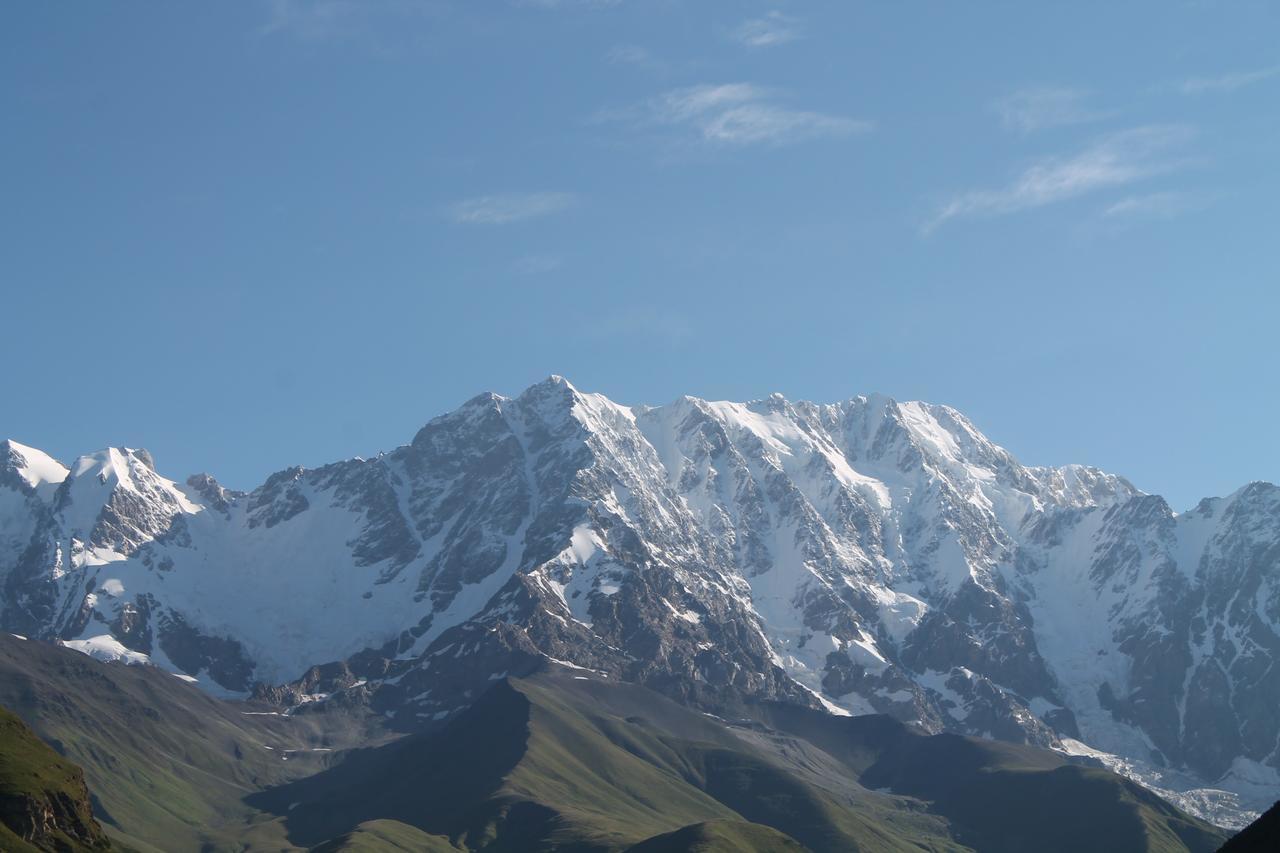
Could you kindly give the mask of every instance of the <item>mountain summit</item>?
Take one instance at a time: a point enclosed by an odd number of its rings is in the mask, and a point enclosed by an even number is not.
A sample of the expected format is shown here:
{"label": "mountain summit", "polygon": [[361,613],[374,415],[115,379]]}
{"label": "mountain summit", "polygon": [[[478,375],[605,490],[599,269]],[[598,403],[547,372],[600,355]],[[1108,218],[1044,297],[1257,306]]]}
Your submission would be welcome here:
{"label": "mountain summit", "polygon": [[650,687],[714,714],[772,699],[848,714],[882,712],[938,730],[977,734],[1086,754],[1147,783],[1194,812],[1234,825],[1280,795],[1280,671],[1269,664],[1280,654],[1280,489],[1260,482],[1181,514],[1118,476],[1083,466],[1027,468],[950,407],[869,395],[834,404],[791,402],[779,395],[746,404],[683,398],[663,407],[626,407],[553,376],[512,398],[485,393],[427,424],[406,445],[372,459],[281,470],[248,494],[228,491],[209,475],[167,480],[146,451],[112,448],[64,464],[13,441],[0,446],[0,622],[10,632],[52,639],[102,658],[155,663],[222,695],[255,695],[293,703],[339,691],[368,702],[406,728],[430,728],[458,715],[495,681],[530,673],[547,658]]}

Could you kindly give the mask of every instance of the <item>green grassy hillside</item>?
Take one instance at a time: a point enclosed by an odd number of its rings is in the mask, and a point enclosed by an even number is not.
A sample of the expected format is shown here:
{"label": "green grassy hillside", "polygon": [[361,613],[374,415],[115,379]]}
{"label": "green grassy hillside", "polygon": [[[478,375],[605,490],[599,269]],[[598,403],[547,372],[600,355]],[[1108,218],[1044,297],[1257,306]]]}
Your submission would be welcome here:
{"label": "green grassy hillside", "polygon": [[839,718],[794,706],[751,706],[752,718],[729,722],[690,709],[639,686],[556,669],[524,679],[502,680],[441,731],[387,740],[367,713],[340,710],[284,717],[253,713],[244,705],[219,701],[159,669],[105,664],[62,648],[0,636],[0,704],[7,704],[63,755],[83,767],[95,811],[111,838],[138,851],[297,850],[557,851],[698,850],[922,851],[1013,850],[1212,851],[1226,834],[1184,815],[1145,790],[1109,772],[1074,765],[1054,752],[954,736],[930,736],[884,717]]}
{"label": "green grassy hillside", "polygon": [[1070,765],[1063,757],[1041,750],[953,736],[930,737],[886,718],[839,718],[792,708],[760,708],[761,723],[731,725],[676,704],[641,687],[556,672],[500,683],[439,735],[413,737],[358,754],[316,775],[251,798],[252,804],[285,818],[291,842],[313,846],[381,818],[414,827],[463,851],[679,849],[733,845],[719,836],[737,831],[815,851],[1023,850],[1212,851],[1224,833],[1183,815],[1148,792],[1106,771]]}
{"label": "green grassy hillside", "polygon": [[628,849],[627,853],[738,853],[743,850],[755,853],[803,853],[807,849],[793,839],[769,827],[756,824],[732,821],[712,821],[693,825],[649,839]]}
{"label": "green grassy hillside", "polygon": [[352,831],[314,848],[315,853],[404,853],[457,853],[457,849],[443,837],[430,835],[415,827],[391,820],[377,820],[361,824]]}
{"label": "green grassy hillside", "polygon": [[0,707],[0,850],[22,853],[31,850],[57,850],[73,853],[108,850],[111,846],[102,828],[93,817],[89,796],[81,770],[60,756],[37,736],[14,714]]}
{"label": "green grassy hillside", "polygon": [[242,850],[245,844],[279,848],[288,846],[281,821],[254,809],[243,801],[247,795],[316,771],[332,759],[335,753],[310,751],[342,745],[343,738],[361,736],[358,724],[335,715],[320,719],[245,715],[243,707],[216,700],[191,685],[156,668],[105,664],[71,650],[3,635],[0,639],[0,705],[12,709],[44,740],[82,768],[99,818],[110,836],[139,851]]}
{"label": "green grassy hillside", "polygon": [[449,839],[461,850],[622,850],[651,837],[709,821],[752,822],[773,826],[814,850],[902,850],[961,849],[948,841],[944,822],[930,815],[902,812],[894,798],[869,792],[847,779],[832,776],[824,786],[789,768],[768,750],[740,739],[721,723],[634,685],[590,684],[563,676],[548,675],[500,683],[439,735],[417,737],[352,755],[341,765],[250,799],[253,804],[285,817],[291,842],[314,846],[377,818],[391,819]]}

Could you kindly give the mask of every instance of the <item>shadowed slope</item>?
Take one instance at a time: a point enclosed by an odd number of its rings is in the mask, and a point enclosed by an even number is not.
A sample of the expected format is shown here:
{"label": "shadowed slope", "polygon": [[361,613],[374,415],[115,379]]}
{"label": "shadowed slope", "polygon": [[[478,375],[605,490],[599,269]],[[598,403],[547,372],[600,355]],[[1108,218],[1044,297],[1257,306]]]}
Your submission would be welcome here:
{"label": "shadowed slope", "polygon": [[948,819],[954,839],[980,850],[1015,853],[1022,850],[1071,851],[1094,847],[1105,837],[1107,849],[1124,850],[1213,851],[1222,840],[1225,831],[1186,815],[1138,784],[1105,770],[1075,764],[1057,753],[1025,746],[947,734],[927,736],[919,730],[883,717],[836,717],[802,708],[772,704],[761,707],[761,716],[775,726],[810,740],[844,763],[865,787],[888,790],[929,802],[932,811]]}
{"label": "shadowed slope", "polygon": [[784,706],[757,708],[767,725],[747,720],[734,725],[685,708],[641,686],[556,670],[526,678],[503,680],[439,734],[415,737],[351,755],[346,761],[315,776],[251,798],[253,805],[285,816],[292,842],[309,845],[351,836],[378,819],[396,820],[465,850],[622,850],[652,842],[652,849],[715,849],[749,836],[820,851],[873,850],[1053,850],[1212,851],[1224,833],[1184,815],[1149,793],[1107,771],[1070,765],[1064,757],[1042,750],[954,736],[928,736],[885,717],[842,718]]}
{"label": "shadowed slope", "polygon": [[771,828],[757,824],[737,822],[711,821],[694,825],[646,840],[628,849],[627,853],[735,853],[748,850],[754,853],[803,853],[807,849],[793,839]]}
{"label": "shadowed slope", "polygon": [[1221,853],[1270,853],[1280,849],[1280,803],[1279,801],[1256,820],[1228,841],[1221,849]]}
{"label": "shadowed slope", "polygon": [[785,766],[769,750],[743,740],[721,722],[678,705],[643,687],[546,672],[533,678],[500,682],[440,734],[409,738],[381,748],[351,755],[344,763],[315,776],[250,799],[257,806],[286,816],[292,842],[313,845],[377,818],[396,820],[450,840],[464,850],[621,850],[645,839],[709,821],[768,824],[817,851],[918,849],[908,838],[932,839],[941,850],[949,846],[942,822],[927,816],[900,817],[891,799],[865,791],[848,779],[834,779],[826,790]]}

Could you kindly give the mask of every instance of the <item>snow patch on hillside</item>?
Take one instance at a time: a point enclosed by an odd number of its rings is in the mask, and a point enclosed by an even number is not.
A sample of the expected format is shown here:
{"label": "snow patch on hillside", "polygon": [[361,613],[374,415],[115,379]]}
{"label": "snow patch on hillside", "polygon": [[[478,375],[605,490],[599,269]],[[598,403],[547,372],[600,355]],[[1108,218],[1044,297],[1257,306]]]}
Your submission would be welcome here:
{"label": "snow patch on hillside", "polygon": [[101,661],[108,662],[118,661],[130,665],[150,664],[150,656],[129,649],[108,633],[90,637],[86,639],[61,641],[60,645],[82,653]]}

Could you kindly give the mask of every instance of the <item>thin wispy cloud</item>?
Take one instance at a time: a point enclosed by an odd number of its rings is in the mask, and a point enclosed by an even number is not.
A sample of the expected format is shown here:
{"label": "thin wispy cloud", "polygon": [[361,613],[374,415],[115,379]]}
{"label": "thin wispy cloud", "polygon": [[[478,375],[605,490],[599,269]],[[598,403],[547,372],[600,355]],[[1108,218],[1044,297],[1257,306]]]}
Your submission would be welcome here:
{"label": "thin wispy cloud", "polygon": [[763,144],[781,145],[825,137],[841,137],[872,130],[872,122],[812,111],[794,109],[782,103],[777,93],[746,83],[707,84],[671,90],[630,109],[603,114],[599,119],[626,121],[641,127],[665,127],[691,132],[695,139],[704,143],[728,146],[743,146]]}
{"label": "thin wispy cloud", "polygon": [[1269,67],[1247,71],[1231,72],[1215,76],[1193,77],[1183,81],[1178,88],[1183,94],[1192,95],[1211,93],[1228,93],[1280,76],[1280,64]]}
{"label": "thin wispy cloud", "polygon": [[1180,168],[1189,162],[1182,150],[1193,134],[1186,126],[1166,125],[1138,127],[1106,136],[1074,155],[1047,158],[1026,168],[1004,187],[966,192],[946,203],[924,227],[926,233],[953,219],[1004,215],[1054,204],[1102,190],[1121,187]]}
{"label": "thin wispy cloud", "polygon": [[663,74],[671,70],[671,63],[665,58],[656,54],[648,48],[633,44],[619,44],[609,49],[605,55],[605,59],[610,65],[630,67],[647,72]]}
{"label": "thin wispy cloud", "polygon": [[510,193],[480,196],[460,201],[449,207],[449,215],[456,223],[474,225],[504,225],[547,216],[561,212],[573,206],[578,200],[573,193],[559,192],[537,192],[533,193]]}
{"label": "thin wispy cloud", "polygon": [[1199,205],[1199,200],[1190,194],[1182,192],[1167,191],[1127,196],[1105,207],[1101,212],[1103,218],[1111,220],[1151,219],[1169,219],[1191,210]]}
{"label": "thin wispy cloud", "polygon": [[1087,103],[1088,92],[1070,88],[1031,88],[1018,91],[996,101],[992,106],[1005,128],[1016,132],[1027,133],[1055,127],[1083,124],[1107,118],[1113,114],[1090,108]]}
{"label": "thin wispy cloud", "polygon": [[262,35],[287,35],[308,40],[324,40],[340,35],[348,31],[361,11],[361,6],[353,0],[272,0],[269,4],[269,21],[258,31]]}
{"label": "thin wispy cloud", "polygon": [[762,16],[744,21],[731,32],[731,37],[736,41],[746,46],[755,48],[775,46],[797,40],[803,35],[801,22],[796,18],[784,14],[778,11],[771,11]]}

